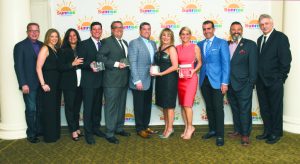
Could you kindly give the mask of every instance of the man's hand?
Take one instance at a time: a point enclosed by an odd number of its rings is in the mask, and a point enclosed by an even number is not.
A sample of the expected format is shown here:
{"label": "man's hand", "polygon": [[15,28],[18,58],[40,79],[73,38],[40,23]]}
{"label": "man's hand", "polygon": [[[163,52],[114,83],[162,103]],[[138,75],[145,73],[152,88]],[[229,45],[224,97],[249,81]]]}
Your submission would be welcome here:
{"label": "man's hand", "polygon": [[126,68],[126,64],[120,62],[119,65],[120,70],[121,69]]}
{"label": "man's hand", "polygon": [[28,85],[24,85],[23,84],[22,89],[23,94],[29,94],[30,90]]}
{"label": "man's hand", "polygon": [[138,90],[143,90],[143,87],[142,82],[140,82],[136,84],[137,91]]}
{"label": "man's hand", "polygon": [[228,85],[222,84],[221,86],[221,90],[222,94],[226,94],[226,93],[228,90]]}
{"label": "man's hand", "polygon": [[91,61],[90,68],[91,68],[93,72],[98,72],[98,71],[94,66],[96,62],[94,60],[92,63]]}

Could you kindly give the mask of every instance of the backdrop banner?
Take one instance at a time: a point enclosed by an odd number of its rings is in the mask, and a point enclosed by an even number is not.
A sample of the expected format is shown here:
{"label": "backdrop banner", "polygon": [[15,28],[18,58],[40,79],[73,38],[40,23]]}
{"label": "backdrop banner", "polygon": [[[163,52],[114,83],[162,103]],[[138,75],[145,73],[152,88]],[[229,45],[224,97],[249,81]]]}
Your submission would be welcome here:
{"label": "backdrop banner", "polygon": [[[123,38],[128,42],[139,36],[139,24],[145,21],[151,23],[152,31],[151,39],[159,45],[159,35],[161,30],[167,27],[173,30],[175,37],[175,45],[180,44],[179,33],[180,28],[186,26],[192,29],[192,43],[196,43],[204,39],[201,26],[205,20],[210,20],[214,22],[216,30],[215,32],[216,36],[223,38],[227,40],[230,36],[229,31],[230,25],[233,21],[237,21],[241,22],[244,28],[243,36],[256,42],[256,40],[261,34],[259,29],[258,18],[261,13],[271,13],[271,1],[239,0],[125,0],[50,0],[51,10],[51,16],[52,26],[58,30],[63,37],[68,28],[74,28],[78,30],[82,39],[87,39],[90,35],[90,24],[94,21],[98,21],[102,23],[103,27],[102,39],[110,36],[110,25],[112,21],[119,20],[123,22],[124,28],[124,33]],[[194,114],[193,123],[196,125],[208,124],[205,108],[205,104],[198,87],[197,95],[195,99],[193,108]],[[135,125],[133,109],[132,91],[128,91],[125,121],[125,125]],[[153,95],[151,121],[151,125],[160,125],[164,124],[162,110],[155,105],[155,98]],[[254,124],[262,124],[259,108],[256,92],[254,89],[252,103],[252,118]],[[224,100],[225,124],[232,124],[232,116],[230,107],[225,96]],[[175,125],[182,125],[181,109],[178,104],[175,110]],[[66,125],[63,101],[61,113],[62,117],[62,125]],[[102,121],[104,125],[104,117]]]}

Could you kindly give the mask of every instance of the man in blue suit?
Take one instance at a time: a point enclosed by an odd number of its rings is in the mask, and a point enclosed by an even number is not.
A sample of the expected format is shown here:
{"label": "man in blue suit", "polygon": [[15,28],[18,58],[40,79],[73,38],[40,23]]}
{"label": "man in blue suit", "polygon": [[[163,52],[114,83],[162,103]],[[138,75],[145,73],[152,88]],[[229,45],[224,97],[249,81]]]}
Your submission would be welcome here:
{"label": "man in blue suit", "polygon": [[14,50],[14,66],[20,90],[22,90],[24,102],[26,107],[25,110],[26,121],[28,126],[26,132],[27,136],[27,140],[32,143],[36,143],[40,141],[37,137],[38,133],[38,129],[37,106],[37,92],[39,87],[39,83],[36,71],[36,61],[41,47],[43,43],[37,40],[40,34],[39,25],[36,23],[29,23],[27,26],[27,38],[20,42],[15,45]]}
{"label": "man in blue suit", "polygon": [[214,35],[215,30],[213,21],[206,20],[202,25],[203,33],[206,39],[202,41],[197,44],[201,50],[203,64],[200,73],[200,79],[199,81],[201,89],[202,94],[205,101],[206,106],[206,110],[209,124],[209,132],[201,137],[204,139],[208,139],[216,135],[216,146],[224,146],[224,111],[223,98],[226,93],[228,89],[229,78],[230,68],[230,55],[228,45],[226,41],[215,36]]}

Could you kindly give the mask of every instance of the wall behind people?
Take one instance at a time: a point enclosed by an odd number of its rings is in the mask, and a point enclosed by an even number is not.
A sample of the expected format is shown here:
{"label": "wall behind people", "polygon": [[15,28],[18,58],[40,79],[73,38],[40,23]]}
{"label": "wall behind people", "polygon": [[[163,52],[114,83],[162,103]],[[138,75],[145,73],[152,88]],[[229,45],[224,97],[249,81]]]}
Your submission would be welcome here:
{"label": "wall behind people", "polygon": [[[181,27],[186,26],[192,28],[192,42],[195,43],[203,39],[201,26],[202,22],[208,19],[215,23],[216,31],[216,35],[227,40],[229,36],[229,30],[230,24],[234,21],[239,21],[243,23],[245,37],[254,40],[261,34],[258,24],[258,16],[263,13],[268,13],[272,14],[279,10],[278,5],[274,5],[275,2],[269,1],[215,0],[133,0],[127,1],[113,0],[87,0],[83,1],[61,0],[54,0],[50,2],[52,27],[56,28],[63,34],[69,28],[74,28],[78,29],[82,38],[85,39],[89,36],[89,26],[92,21],[100,21],[103,25],[103,33],[102,38],[110,36],[109,26],[113,20],[121,20],[125,26],[124,34],[124,38],[129,41],[138,36],[138,25],[143,21],[149,22],[152,26],[152,34],[151,39],[158,43],[159,34],[162,28],[168,27],[172,29],[176,35],[175,44],[180,44],[178,33]],[[194,124],[207,124],[204,102],[198,90],[195,100],[194,113]],[[128,91],[126,114],[126,124],[134,124],[132,96]],[[163,114],[153,102],[151,124],[163,124]],[[257,102],[256,91],[254,91],[252,111],[253,115],[253,123],[257,124],[261,123],[258,104]],[[226,104],[224,109],[225,111],[225,123],[230,124],[232,122],[230,106]],[[183,124],[178,105],[175,114],[175,124]],[[281,30],[281,23],[282,17],[280,13],[273,17],[280,20],[279,25],[277,29]]]}

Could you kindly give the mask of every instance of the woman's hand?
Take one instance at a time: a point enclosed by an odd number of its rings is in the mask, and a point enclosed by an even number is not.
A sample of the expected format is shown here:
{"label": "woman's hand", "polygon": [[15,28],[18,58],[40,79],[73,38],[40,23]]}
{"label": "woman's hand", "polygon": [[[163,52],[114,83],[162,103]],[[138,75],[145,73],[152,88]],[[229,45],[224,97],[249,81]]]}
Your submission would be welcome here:
{"label": "woman's hand", "polygon": [[48,84],[44,84],[43,86],[42,84],[42,90],[43,88],[44,92],[50,92],[50,88]]}
{"label": "woman's hand", "polygon": [[80,58],[76,57],[72,63],[72,66],[77,66],[83,64],[83,58]]}

